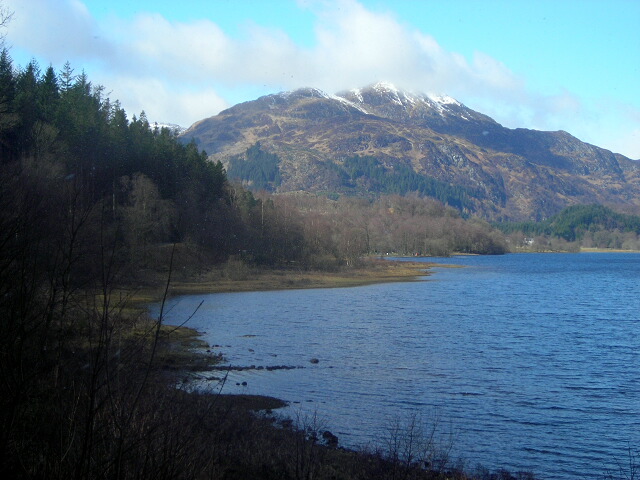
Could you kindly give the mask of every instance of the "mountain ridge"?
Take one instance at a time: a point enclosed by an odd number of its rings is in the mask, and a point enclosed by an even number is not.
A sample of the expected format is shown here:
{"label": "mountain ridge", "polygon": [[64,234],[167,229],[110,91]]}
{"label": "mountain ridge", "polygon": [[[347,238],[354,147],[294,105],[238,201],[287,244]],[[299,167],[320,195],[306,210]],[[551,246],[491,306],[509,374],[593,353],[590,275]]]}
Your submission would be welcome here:
{"label": "mountain ridge", "polygon": [[[389,176],[401,174],[410,177],[407,168],[426,181],[465,189],[468,200],[461,208],[466,213],[479,215],[491,220],[540,220],[549,217],[567,206],[580,203],[600,203],[635,208],[640,206],[640,162],[584,142],[564,131],[547,132],[521,128],[511,129],[447,96],[409,93],[383,81],[367,87],[329,94],[315,88],[306,88],[262,96],[255,100],[241,103],[194,124],[181,135],[182,141],[193,141],[213,159],[222,161],[230,174],[240,162],[247,162],[247,150],[258,143],[266,153],[277,156],[278,184],[271,184],[269,189],[278,192],[304,191],[359,195],[375,194],[376,190],[366,189],[371,179],[349,177],[344,166],[353,157],[374,158]],[[376,193],[385,193],[383,180]],[[238,178],[251,186],[251,178]]]}

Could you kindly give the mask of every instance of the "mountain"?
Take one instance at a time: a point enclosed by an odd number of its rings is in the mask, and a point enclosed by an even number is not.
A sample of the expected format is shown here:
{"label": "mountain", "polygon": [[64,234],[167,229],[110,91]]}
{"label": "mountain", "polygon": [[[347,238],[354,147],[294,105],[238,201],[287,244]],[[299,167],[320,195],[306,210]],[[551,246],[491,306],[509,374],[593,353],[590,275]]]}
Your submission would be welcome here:
{"label": "mountain", "polygon": [[361,195],[416,192],[435,197],[460,209],[493,220],[543,220],[572,204],[597,203],[640,207],[640,162],[583,142],[563,131],[552,132],[506,128],[487,116],[468,108],[451,97],[408,93],[385,82],[332,95],[313,88],[307,88],[265,96],[232,107],[212,117],[197,122],[181,135],[182,141],[193,141],[213,159],[223,161],[230,178],[240,179],[250,186],[279,192],[304,191]]}

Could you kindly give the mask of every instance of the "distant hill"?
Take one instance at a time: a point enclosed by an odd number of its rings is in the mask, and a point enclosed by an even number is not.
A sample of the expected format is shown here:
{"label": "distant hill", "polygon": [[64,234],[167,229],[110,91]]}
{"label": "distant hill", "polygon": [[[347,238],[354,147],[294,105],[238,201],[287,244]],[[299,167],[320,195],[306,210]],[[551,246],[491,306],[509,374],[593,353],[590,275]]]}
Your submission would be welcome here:
{"label": "distant hill", "polygon": [[544,235],[558,237],[570,242],[582,240],[587,233],[606,232],[632,233],[640,236],[640,216],[624,214],[616,212],[611,209],[601,205],[575,205],[564,209],[557,214],[542,222],[503,223],[495,224],[496,227],[505,233],[522,232],[528,235]]}
{"label": "distant hill", "polygon": [[491,220],[545,220],[569,205],[598,203],[611,205],[640,206],[640,162],[583,142],[563,131],[552,132],[506,128],[487,116],[468,108],[451,97],[408,93],[386,83],[378,84],[333,95],[311,88],[265,96],[232,107],[215,116],[197,122],[181,135],[183,141],[193,141],[213,159],[223,161],[230,179],[240,180],[250,187],[278,192],[305,191],[332,194],[367,195],[414,192],[434,197],[467,213],[477,214]]}

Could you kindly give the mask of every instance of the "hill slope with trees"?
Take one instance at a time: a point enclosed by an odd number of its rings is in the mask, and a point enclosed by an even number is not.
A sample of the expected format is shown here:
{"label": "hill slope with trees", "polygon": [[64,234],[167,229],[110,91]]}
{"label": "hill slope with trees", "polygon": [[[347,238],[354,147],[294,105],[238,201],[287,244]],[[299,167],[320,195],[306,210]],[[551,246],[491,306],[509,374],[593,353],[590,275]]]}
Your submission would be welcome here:
{"label": "hill slope with trees", "polygon": [[590,248],[633,250],[640,250],[640,216],[621,213],[602,205],[576,205],[565,209],[543,222],[501,223],[494,224],[494,226],[510,237],[509,241],[514,248],[520,248],[538,250],[571,250],[575,251],[581,247]]}

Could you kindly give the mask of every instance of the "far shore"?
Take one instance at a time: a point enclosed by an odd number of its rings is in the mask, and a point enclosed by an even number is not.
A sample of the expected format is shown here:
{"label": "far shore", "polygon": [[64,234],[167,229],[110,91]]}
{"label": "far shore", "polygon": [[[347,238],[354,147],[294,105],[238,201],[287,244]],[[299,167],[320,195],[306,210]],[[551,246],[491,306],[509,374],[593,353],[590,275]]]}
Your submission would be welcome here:
{"label": "far shore", "polygon": [[617,249],[603,248],[597,248],[581,247],[580,252],[583,253],[640,253],[640,250]]}

